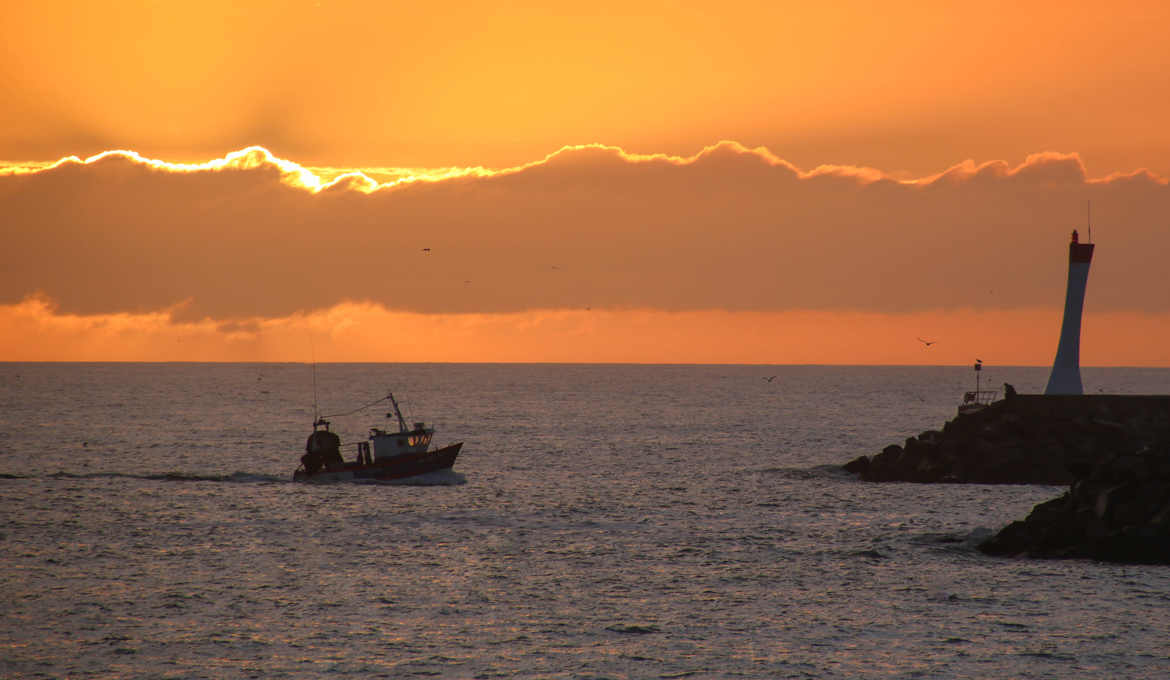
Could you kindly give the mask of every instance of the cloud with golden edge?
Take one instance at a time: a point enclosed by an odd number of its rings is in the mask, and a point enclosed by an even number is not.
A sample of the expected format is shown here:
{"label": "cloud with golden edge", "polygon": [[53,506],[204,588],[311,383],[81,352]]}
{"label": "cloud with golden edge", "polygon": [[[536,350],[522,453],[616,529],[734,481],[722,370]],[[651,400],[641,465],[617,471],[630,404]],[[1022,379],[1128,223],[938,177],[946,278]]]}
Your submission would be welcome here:
{"label": "cloud with golden edge", "polygon": [[0,304],[14,304],[39,291],[56,302],[63,313],[88,315],[175,309],[179,319],[283,318],[353,299],[403,311],[439,314],[499,314],[548,309],[637,309],[763,312],[800,309],[889,314],[930,310],[1052,308],[1062,306],[1068,234],[1084,225],[1084,205],[1091,200],[1097,249],[1086,310],[1162,313],[1170,309],[1161,278],[1161,253],[1170,252],[1170,189],[1167,179],[1142,171],[1089,179],[1077,154],[1035,153],[1019,164],[964,161],[932,176],[906,179],[871,168],[825,165],[803,171],[770,151],[723,140],[688,156],[634,153],[603,144],[569,145],[530,163],[505,169],[309,169],[254,146],[205,163],[168,163],[123,150],[44,164],[15,164],[0,176],[0,206],[7,218],[8,266],[0,272]]}

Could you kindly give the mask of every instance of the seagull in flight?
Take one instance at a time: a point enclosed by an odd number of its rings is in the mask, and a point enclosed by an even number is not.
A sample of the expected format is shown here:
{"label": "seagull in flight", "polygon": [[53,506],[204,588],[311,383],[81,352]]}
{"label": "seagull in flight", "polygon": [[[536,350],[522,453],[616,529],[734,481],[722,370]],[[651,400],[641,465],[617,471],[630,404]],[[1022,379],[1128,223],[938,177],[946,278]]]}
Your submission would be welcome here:
{"label": "seagull in flight", "polygon": [[767,382],[771,383],[777,377],[776,375],[772,375],[767,377],[761,378]]}
{"label": "seagull in flight", "polygon": [[425,247],[420,250],[424,253],[430,254],[429,253],[431,252],[431,248],[429,247]]}
{"label": "seagull in flight", "polygon": [[919,342],[923,343],[925,349],[927,349],[938,341],[929,341],[924,339],[918,336],[917,338]]}

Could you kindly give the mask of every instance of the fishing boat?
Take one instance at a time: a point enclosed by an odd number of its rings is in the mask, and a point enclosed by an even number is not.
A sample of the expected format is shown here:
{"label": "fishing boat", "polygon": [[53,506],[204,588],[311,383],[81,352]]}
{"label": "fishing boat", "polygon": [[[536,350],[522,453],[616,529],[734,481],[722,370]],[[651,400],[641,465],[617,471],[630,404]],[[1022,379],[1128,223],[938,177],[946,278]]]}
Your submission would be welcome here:
{"label": "fishing boat", "polygon": [[330,423],[323,417],[316,417],[313,430],[306,443],[306,452],[301,458],[301,464],[293,474],[293,481],[312,482],[360,481],[386,481],[406,478],[452,468],[462,446],[461,442],[435,449],[429,449],[435,430],[417,421],[409,428],[393,395],[389,393],[386,398],[393,406],[393,413],[387,413],[386,417],[397,421],[398,431],[371,428],[368,441],[357,442],[355,459],[347,461],[342,455],[340,437],[329,429]]}

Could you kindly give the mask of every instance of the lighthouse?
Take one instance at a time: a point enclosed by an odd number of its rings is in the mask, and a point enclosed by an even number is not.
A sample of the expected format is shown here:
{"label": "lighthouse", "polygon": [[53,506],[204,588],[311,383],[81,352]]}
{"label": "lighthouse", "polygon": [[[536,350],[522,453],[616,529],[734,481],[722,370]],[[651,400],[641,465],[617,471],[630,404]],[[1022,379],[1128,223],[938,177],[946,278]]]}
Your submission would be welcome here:
{"label": "lighthouse", "polygon": [[1094,247],[1092,243],[1078,243],[1078,232],[1073,230],[1069,247],[1069,259],[1068,278],[1064,314],[1058,348],[1050,376],[1045,391],[1046,395],[1082,395],[1083,389],[1079,367],[1079,353],[1081,322],[1088,275]]}

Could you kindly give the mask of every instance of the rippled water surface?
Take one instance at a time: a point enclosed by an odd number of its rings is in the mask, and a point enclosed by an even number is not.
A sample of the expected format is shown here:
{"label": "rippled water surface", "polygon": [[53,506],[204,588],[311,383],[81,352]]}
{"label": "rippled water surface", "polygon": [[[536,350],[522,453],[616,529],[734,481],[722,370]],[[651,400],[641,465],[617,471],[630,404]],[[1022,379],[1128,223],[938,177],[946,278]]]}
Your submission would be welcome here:
{"label": "rippled water surface", "polygon": [[[466,442],[454,471],[395,485],[299,485],[288,482],[313,418],[313,368],[305,365],[0,364],[0,675],[7,677],[539,677],[543,678],[1170,677],[1170,568],[988,558],[972,548],[980,538],[1063,491],[1056,487],[866,484],[840,472],[837,465],[945,422],[972,376],[963,368],[690,366],[320,365],[315,370],[322,413],[344,413],[394,390],[410,418],[436,424],[437,443]],[[1170,370],[1084,369],[1088,391],[1155,393],[1170,392]],[[380,407],[332,420],[349,448],[384,420]],[[1043,369],[988,368],[984,379],[1037,393],[1048,376]]]}

